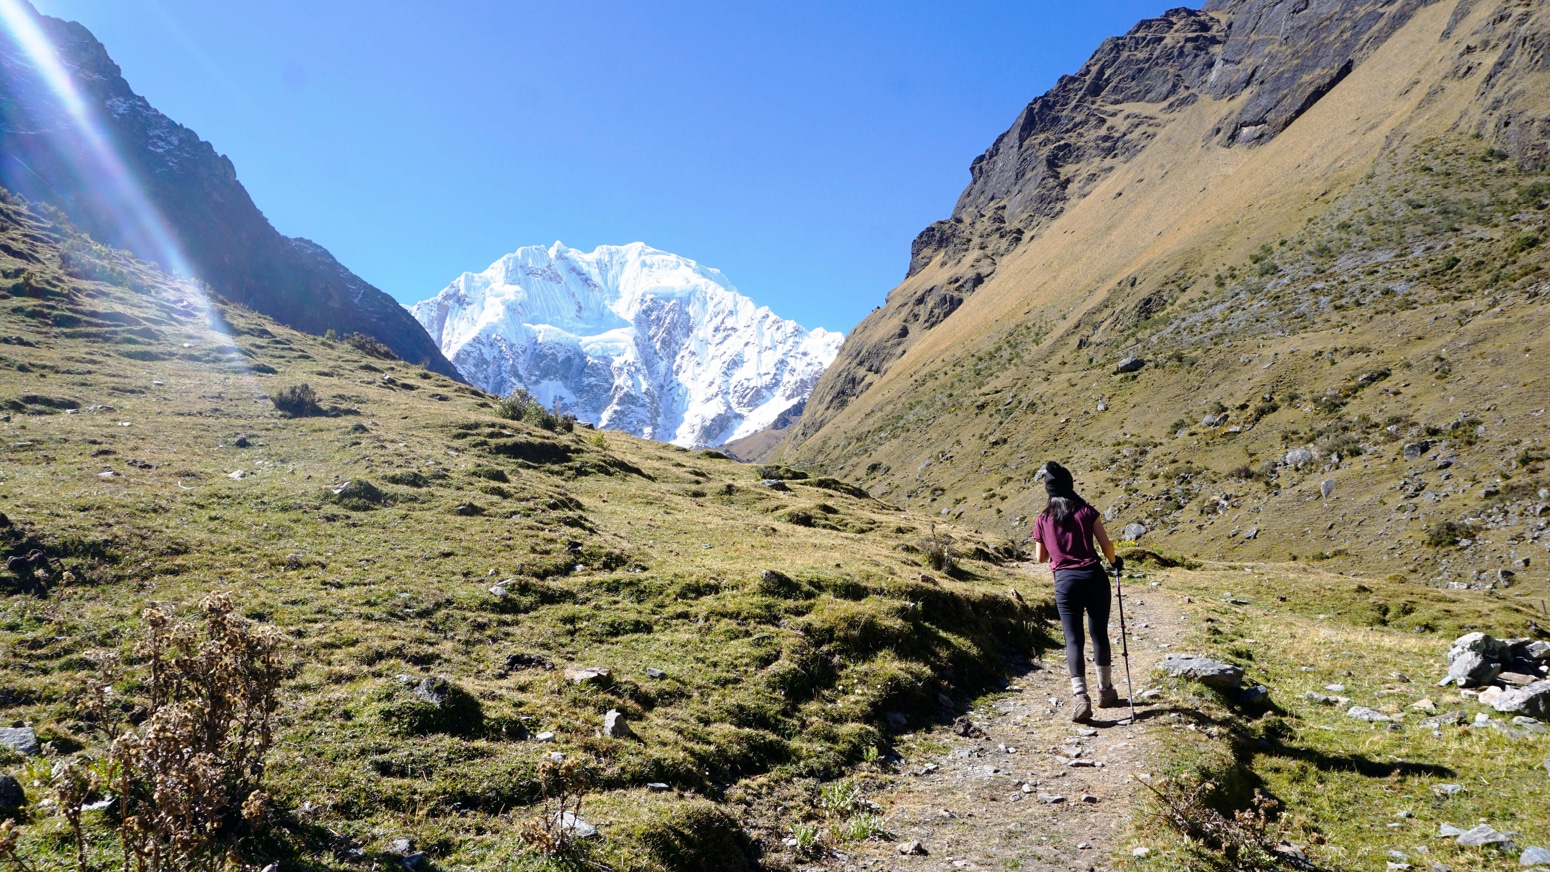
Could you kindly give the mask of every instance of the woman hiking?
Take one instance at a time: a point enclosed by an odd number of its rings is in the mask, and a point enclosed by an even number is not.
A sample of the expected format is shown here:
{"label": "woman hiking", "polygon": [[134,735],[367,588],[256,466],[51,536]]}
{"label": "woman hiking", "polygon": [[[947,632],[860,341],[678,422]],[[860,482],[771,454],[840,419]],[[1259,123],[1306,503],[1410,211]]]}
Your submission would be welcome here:
{"label": "woman hiking", "polygon": [[1028,538],[1035,542],[1034,555],[1037,563],[1050,562],[1054,577],[1056,606],[1062,625],[1074,701],[1073,721],[1084,724],[1092,718],[1092,703],[1088,694],[1085,672],[1082,618],[1085,611],[1093,643],[1093,658],[1098,670],[1098,700],[1100,707],[1116,707],[1120,701],[1112,680],[1111,653],[1107,629],[1112,597],[1108,580],[1093,544],[1095,540],[1117,572],[1123,565],[1106,533],[1101,516],[1076,493],[1071,472],[1052,460],[1041,469],[1048,498],[1047,506],[1036,519]]}

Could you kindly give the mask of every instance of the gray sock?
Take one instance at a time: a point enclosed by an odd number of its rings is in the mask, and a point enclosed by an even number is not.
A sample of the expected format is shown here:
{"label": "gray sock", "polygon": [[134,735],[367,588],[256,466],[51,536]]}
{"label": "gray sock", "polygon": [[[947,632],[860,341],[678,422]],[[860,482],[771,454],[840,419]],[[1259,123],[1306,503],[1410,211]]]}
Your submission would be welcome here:
{"label": "gray sock", "polygon": [[1083,696],[1087,695],[1087,688],[1085,676],[1071,678],[1072,692],[1074,696]]}

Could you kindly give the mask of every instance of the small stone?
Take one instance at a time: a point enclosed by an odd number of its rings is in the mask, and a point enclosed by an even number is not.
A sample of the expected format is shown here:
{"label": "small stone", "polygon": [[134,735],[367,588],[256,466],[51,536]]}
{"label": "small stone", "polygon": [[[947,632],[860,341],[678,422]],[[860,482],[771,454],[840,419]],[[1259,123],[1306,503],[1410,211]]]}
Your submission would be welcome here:
{"label": "small stone", "polygon": [[1519,861],[1520,865],[1525,866],[1550,866],[1550,850],[1538,847],[1531,846],[1526,848],[1521,855]]}
{"label": "small stone", "polygon": [[1447,798],[1463,791],[1464,789],[1462,785],[1450,783],[1440,783],[1442,784],[1433,785],[1431,789],[1434,794],[1443,798]]}
{"label": "small stone", "polygon": [[1497,677],[1497,681],[1507,684],[1518,686],[1526,686],[1533,683],[1538,680],[1536,676],[1529,675],[1517,672],[1503,671]]}
{"label": "small stone", "polygon": [[392,853],[406,856],[414,852],[414,846],[412,840],[408,838],[397,838],[391,844],[388,850]]}
{"label": "small stone", "polygon": [[928,852],[924,845],[918,840],[913,840],[900,844],[897,851],[902,855],[909,856],[926,856]]}
{"label": "small stone", "polygon": [[1327,501],[1335,490],[1336,483],[1333,479],[1329,479],[1322,482],[1320,488],[1322,497]]}
{"label": "small stone", "polygon": [[24,756],[36,756],[41,752],[35,731],[30,727],[20,727],[18,728],[0,728],[0,745],[8,746],[16,752]]}
{"label": "small stone", "polygon": [[1065,796],[1054,794],[1038,793],[1037,797],[1039,801],[1048,804],[1058,804],[1066,802]]}
{"label": "small stone", "polygon": [[1146,858],[1152,851],[1146,847],[1137,847],[1131,851],[1131,856],[1137,858]]}
{"label": "small stone", "polygon": [[1470,830],[1459,836],[1457,841],[1459,845],[1467,847],[1490,847],[1505,851],[1512,851],[1516,846],[1511,838],[1487,825],[1482,824]]}
{"label": "small stone", "polygon": [[1441,823],[1439,826],[1439,837],[1446,838],[1455,838],[1464,834],[1465,830],[1448,823]]}
{"label": "small stone", "polygon": [[1403,447],[1403,456],[1406,461],[1416,461],[1420,459],[1430,450],[1431,446],[1430,442],[1424,440],[1408,444]]}
{"label": "small stone", "polygon": [[1341,693],[1345,691],[1345,687],[1343,684],[1335,683],[1325,685],[1324,689],[1332,693]]}
{"label": "small stone", "polygon": [[665,792],[671,789],[667,783],[659,782],[651,782],[646,784],[647,789],[653,792]]}
{"label": "small stone", "polygon": [[662,679],[666,677],[666,672],[660,669],[652,667],[648,667],[645,672],[648,677],[654,679]]}
{"label": "small stone", "polygon": [[611,670],[603,667],[589,667],[585,668],[569,668],[564,671],[564,676],[567,681],[578,686],[606,686],[611,683]]}
{"label": "small stone", "polygon": [[603,725],[603,735],[610,738],[631,739],[637,738],[629,726],[623,714],[616,709],[612,709],[605,714]]}
{"label": "small stone", "polygon": [[422,866],[428,858],[425,852],[414,852],[403,857],[400,862],[405,869],[413,870]]}
{"label": "small stone", "polygon": [[1269,702],[1270,696],[1269,688],[1262,685],[1257,685],[1241,691],[1238,698],[1239,702],[1245,705],[1263,705]]}
{"label": "small stone", "polygon": [[1146,365],[1146,361],[1141,358],[1133,356],[1127,356],[1118,363],[1114,370],[1114,374],[1124,374],[1138,371]]}
{"label": "small stone", "polygon": [[570,834],[574,839],[588,839],[598,835],[598,830],[596,826],[580,818],[570,811],[558,812],[554,815],[554,820],[558,828]]}
{"label": "small stone", "polygon": [[776,491],[789,493],[790,489],[782,479],[763,479],[758,483],[764,487]]}
{"label": "small stone", "polygon": [[1148,532],[1148,528],[1143,524],[1136,522],[1125,526],[1121,532],[1121,539],[1129,541],[1138,541]]}
{"label": "small stone", "polygon": [[1466,715],[1461,711],[1455,710],[1424,719],[1420,723],[1421,727],[1429,729],[1439,729],[1445,726],[1457,726],[1463,723]]}
{"label": "small stone", "polygon": [[414,687],[412,692],[417,697],[435,707],[440,708],[449,698],[451,694],[451,685],[446,679],[437,677],[424,677]]}
{"label": "small stone", "polygon": [[546,743],[555,741],[556,735],[553,731],[544,731],[539,733],[534,738],[537,742]]}
{"label": "small stone", "polygon": [[1081,802],[1089,804],[1095,804],[1099,801],[1097,797],[1091,794],[1083,794],[1080,798]]}
{"label": "small stone", "polygon": [[1393,722],[1393,718],[1378,711],[1364,706],[1353,706],[1347,711],[1347,715],[1352,718],[1370,723],[1388,723]]}
{"label": "small stone", "polygon": [[1544,641],[1536,641],[1528,644],[1526,648],[1526,654],[1530,659],[1543,660],[1550,659],[1550,642]]}
{"label": "small stone", "polygon": [[1437,708],[1435,702],[1428,698],[1424,698],[1410,705],[1410,709],[1430,713],[1436,712]]}
{"label": "small stone", "polygon": [[17,811],[26,806],[26,797],[23,787],[17,779],[10,775],[0,775],[0,815]]}
{"label": "small stone", "polygon": [[890,729],[897,731],[903,730],[907,727],[908,721],[906,716],[899,712],[891,711],[884,713],[884,718]]}

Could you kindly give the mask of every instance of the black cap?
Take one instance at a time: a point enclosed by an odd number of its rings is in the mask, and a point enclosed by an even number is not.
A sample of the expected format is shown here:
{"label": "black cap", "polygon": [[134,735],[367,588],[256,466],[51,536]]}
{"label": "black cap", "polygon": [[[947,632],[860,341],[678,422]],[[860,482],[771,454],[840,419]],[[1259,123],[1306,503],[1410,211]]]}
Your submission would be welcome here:
{"label": "black cap", "polygon": [[1070,498],[1075,496],[1074,479],[1071,472],[1056,462],[1050,461],[1045,464],[1043,468],[1045,475],[1045,488],[1048,495],[1054,497]]}

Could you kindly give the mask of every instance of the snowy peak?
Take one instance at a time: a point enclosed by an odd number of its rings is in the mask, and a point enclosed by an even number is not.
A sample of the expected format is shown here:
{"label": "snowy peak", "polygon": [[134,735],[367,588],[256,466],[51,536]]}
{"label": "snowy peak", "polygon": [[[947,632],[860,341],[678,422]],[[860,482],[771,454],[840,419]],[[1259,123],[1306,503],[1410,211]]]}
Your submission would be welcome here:
{"label": "snowy peak", "polygon": [[519,386],[595,425],[688,446],[716,445],[764,429],[789,408],[804,402],[814,383],[837,354],[843,335],[782,319],[737,291],[722,273],[694,261],[638,243],[579,251],[559,244],[524,247],[497,260],[481,273],[464,273],[435,296],[412,307],[413,314],[468,380],[488,392],[504,394]]}

